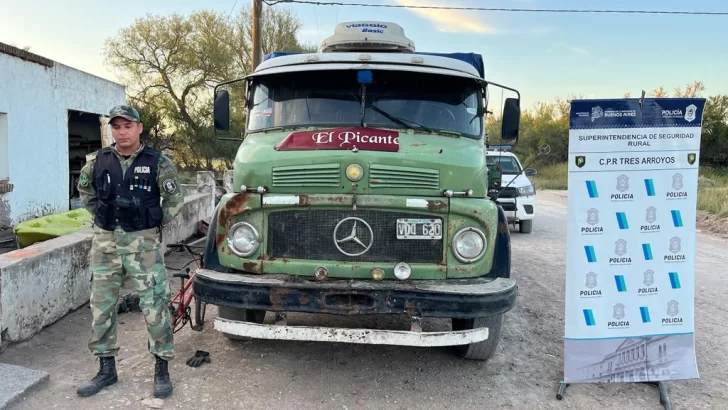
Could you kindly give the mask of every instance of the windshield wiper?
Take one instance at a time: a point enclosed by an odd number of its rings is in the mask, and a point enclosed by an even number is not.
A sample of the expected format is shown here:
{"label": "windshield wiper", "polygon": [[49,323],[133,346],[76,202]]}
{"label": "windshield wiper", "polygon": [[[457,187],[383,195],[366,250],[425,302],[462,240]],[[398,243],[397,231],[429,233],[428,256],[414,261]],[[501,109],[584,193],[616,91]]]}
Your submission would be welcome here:
{"label": "windshield wiper", "polygon": [[409,125],[404,121],[410,122],[426,132],[432,132],[434,131],[420,124],[413,121],[396,117],[386,112],[373,104],[369,104],[369,107],[383,115],[390,120],[411,129],[416,129],[410,125]]}

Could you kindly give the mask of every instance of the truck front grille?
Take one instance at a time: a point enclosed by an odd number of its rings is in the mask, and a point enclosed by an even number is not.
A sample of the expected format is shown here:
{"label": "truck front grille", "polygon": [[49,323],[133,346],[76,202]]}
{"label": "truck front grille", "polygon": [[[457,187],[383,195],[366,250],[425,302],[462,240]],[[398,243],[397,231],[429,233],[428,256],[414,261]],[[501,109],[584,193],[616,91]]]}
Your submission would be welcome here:
{"label": "truck front grille", "polygon": [[[268,257],[293,259],[380,262],[439,263],[443,258],[443,240],[420,239],[416,240],[397,240],[396,224],[397,218],[421,218],[442,219],[427,215],[367,210],[292,210],[271,212],[268,216],[267,251]],[[364,254],[357,256],[347,256],[337,249],[334,239],[334,230],[338,223],[349,216],[363,219],[372,228],[373,240],[371,248]],[[357,253],[365,249],[355,242],[339,244],[346,253]],[[340,239],[351,233],[353,223],[349,220],[339,231]],[[359,222],[359,235],[365,242],[369,231]],[[443,229],[446,224],[443,220]]]}
{"label": "truck front grille", "polygon": [[339,164],[323,164],[321,165],[305,165],[281,167],[274,167],[272,170],[272,187],[335,187],[339,186],[341,173]]}
{"label": "truck front grille", "polygon": [[376,164],[370,165],[370,186],[373,188],[410,188],[433,189],[439,189],[439,170]]}

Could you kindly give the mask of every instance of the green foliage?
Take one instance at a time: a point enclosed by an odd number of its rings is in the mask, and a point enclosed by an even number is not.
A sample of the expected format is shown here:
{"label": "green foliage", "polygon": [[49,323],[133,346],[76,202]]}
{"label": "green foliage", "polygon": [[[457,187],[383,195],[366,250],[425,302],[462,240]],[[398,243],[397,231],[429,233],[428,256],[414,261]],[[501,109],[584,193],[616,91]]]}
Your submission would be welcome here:
{"label": "green foliage", "polygon": [[[152,146],[171,151],[181,168],[200,169],[213,169],[217,159],[222,159],[223,165],[229,167],[237,150],[238,142],[220,141],[213,136],[212,113],[213,91],[215,84],[247,75],[252,70],[252,13],[250,7],[245,7],[235,16],[212,11],[198,11],[186,17],[176,13],[167,16],[147,15],[120,31],[116,37],[107,40],[105,52],[107,64],[115,70],[127,87],[129,103],[137,107],[144,118],[145,128],[149,131],[144,135]],[[263,7],[261,39],[263,54],[276,50],[287,51],[314,51],[314,46],[300,44],[295,37],[302,25],[294,14],[287,9]],[[242,106],[234,106],[231,112],[233,121],[239,124],[245,124],[245,114]],[[232,101],[242,101],[244,85],[239,83],[229,89]]]}

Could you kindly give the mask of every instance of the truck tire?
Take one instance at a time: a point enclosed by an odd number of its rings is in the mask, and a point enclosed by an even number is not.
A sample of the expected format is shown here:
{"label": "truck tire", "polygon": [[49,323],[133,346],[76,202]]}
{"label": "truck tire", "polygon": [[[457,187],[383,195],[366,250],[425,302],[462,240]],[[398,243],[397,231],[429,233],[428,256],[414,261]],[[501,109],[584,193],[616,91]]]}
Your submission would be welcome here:
{"label": "truck tire", "polygon": [[520,233],[531,233],[532,231],[532,224],[533,220],[523,220],[519,221],[519,229]]}
{"label": "truck tire", "polygon": [[489,334],[487,339],[483,341],[466,345],[454,346],[459,357],[467,359],[486,361],[490,359],[495,352],[501,337],[501,331],[504,317],[504,313],[499,315],[482,317],[471,319],[452,319],[452,328],[454,331],[463,330],[468,330],[476,328],[485,327],[489,327]]}
{"label": "truck tire", "polygon": [[[239,321],[243,321],[261,324],[264,322],[266,311],[262,310],[251,310],[226,306],[218,306],[218,317],[225,319]],[[231,340],[248,340],[249,338],[222,332],[224,336]]]}

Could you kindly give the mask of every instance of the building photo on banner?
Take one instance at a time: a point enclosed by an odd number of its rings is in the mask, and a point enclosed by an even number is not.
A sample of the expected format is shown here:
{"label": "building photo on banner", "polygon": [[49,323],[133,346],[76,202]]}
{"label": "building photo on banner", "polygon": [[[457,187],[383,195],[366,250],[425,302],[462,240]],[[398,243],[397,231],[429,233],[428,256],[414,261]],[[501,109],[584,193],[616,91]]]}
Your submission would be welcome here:
{"label": "building photo on banner", "polygon": [[567,260],[565,314],[564,383],[652,382],[698,378],[694,339],[694,289],[696,222],[700,142],[705,98],[659,98],[642,100],[641,99],[572,100],[569,135]]}

